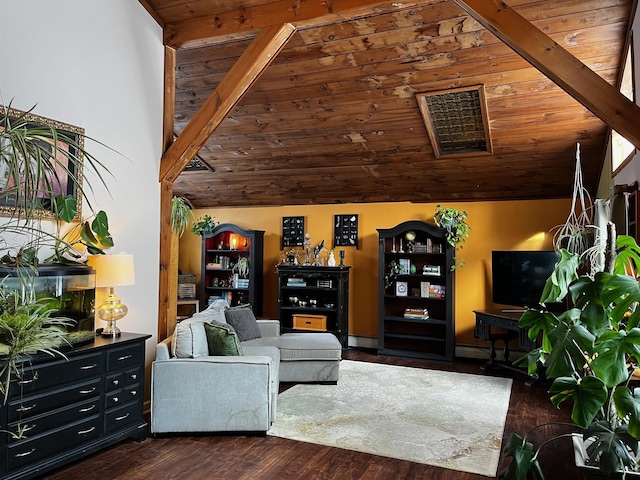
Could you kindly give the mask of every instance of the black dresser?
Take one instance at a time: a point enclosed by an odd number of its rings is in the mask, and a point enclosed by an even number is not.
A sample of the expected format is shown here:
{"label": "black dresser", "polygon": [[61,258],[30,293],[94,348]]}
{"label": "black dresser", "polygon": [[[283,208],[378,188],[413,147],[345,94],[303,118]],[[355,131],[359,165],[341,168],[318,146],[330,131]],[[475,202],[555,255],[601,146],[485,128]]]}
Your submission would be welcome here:
{"label": "black dresser", "polygon": [[[143,416],[145,356],[145,342],[151,335],[124,333],[117,339],[97,337],[91,344],[64,351],[66,358],[41,354],[23,362],[24,374],[20,382],[12,384],[7,403],[0,406],[0,479],[23,479],[32,478],[127,438],[143,441],[147,435],[147,424]],[[20,439],[14,435],[22,430]]]}

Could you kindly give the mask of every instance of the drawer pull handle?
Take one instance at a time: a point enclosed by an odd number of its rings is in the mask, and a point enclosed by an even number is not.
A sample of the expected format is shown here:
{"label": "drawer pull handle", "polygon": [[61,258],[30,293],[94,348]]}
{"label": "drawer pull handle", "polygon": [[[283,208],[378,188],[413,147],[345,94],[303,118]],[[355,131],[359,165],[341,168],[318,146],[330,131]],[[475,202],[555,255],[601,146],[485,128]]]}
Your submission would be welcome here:
{"label": "drawer pull handle", "polygon": [[18,412],[25,412],[29,411],[37,406],[37,404],[32,404],[32,405],[27,407],[22,405],[18,408],[15,410]]}
{"label": "drawer pull handle", "polygon": [[116,379],[112,381],[113,385],[116,386],[119,384],[119,380]]}
{"label": "drawer pull handle", "polygon": [[112,399],[113,403],[117,403],[119,402],[119,398],[117,397],[113,397]]}
{"label": "drawer pull handle", "polygon": [[137,390],[131,390],[130,392],[131,396],[135,396],[133,397],[137,396]]}
{"label": "drawer pull handle", "polygon": [[131,414],[127,413],[125,415],[118,417],[115,418],[115,421],[120,421],[125,419]]}
{"label": "drawer pull handle", "polygon": [[30,450],[30,451],[17,454],[15,454],[15,458],[19,458],[28,456],[35,452],[37,450],[34,448]]}
{"label": "drawer pull handle", "polygon": [[83,435],[92,432],[97,427],[93,426],[92,427],[86,430],[84,430],[78,431],[78,435]]}
{"label": "drawer pull handle", "polygon": [[137,374],[132,374],[131,377],[132,380],[137,380],[138,376],[137,378]]}
{"label": "drawer pull handle", "polygon": [[82,366],[79,368],[82,370],[89,370],[97,367],[98,365],[97,363],[93,363],[95,364]]}
{"label": "drawer pull handle", "polygon": [[90,394],[96,391],[96,387],[92,387],[91,389],[87,390],[82,390],[78,392],[81,394]]}
{"label": "drawer pull handle", "polygon": [[133,355],[131,354],[127,355],[125,355],[120,357],[119,356],[117,360],[120,361],[126,360],[133,357]]}
{"label": "drawer pull handle", "polygon": [[23,380],[18,382],[18,385],[26,385],[32,383],[36,380],[36,377],[34,377],[28,380]]}
{"label": "drawer pull handle", "polygon": [[90,406],[85,408],[79,409],[79,413],[83,413],[88,412],[96,408],[96,405],[94,404]]}

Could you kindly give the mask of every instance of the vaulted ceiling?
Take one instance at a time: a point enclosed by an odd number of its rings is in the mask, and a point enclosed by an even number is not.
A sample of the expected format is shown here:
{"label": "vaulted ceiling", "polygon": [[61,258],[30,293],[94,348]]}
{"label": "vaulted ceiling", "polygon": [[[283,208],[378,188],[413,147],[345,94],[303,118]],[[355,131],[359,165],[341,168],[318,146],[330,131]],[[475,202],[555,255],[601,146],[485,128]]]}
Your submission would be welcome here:
{"label": "vaulted ceiling", "polygon": [[[176,49],[174,133],[178,137],[263,27],[284,22],[295,23],[297,31],[173,183],[173,193],[188,197],[196,207],[280,205],[402,201],[425,202],[546,198],[570,196],[573,184],[576,144],[580,142],[584,184],[594,193],[604,159],[609,129],[602,117],[615,117],[615,110],[594,113],[568,91],[585,81],[582,75],[572,77],[569,88],[561,88],[515,51],[531,49],[531,32],[524,31],[509,46],[494,33],[502,27],[477,21],[455,1],[432,0],[401,2],[294,0],[139,0],[164,28],[166,45]],[[621,72],[621,60],[634,0],[506,0],[508,6],[613,87]],[[416,94],[456,90],[462,87],[483,87],[489,152],[460,151],[449,155],[435,155]],[[456,118],[455,105],[445,104],[446,119]],[[550,67],[562,77],[563,61]]]}

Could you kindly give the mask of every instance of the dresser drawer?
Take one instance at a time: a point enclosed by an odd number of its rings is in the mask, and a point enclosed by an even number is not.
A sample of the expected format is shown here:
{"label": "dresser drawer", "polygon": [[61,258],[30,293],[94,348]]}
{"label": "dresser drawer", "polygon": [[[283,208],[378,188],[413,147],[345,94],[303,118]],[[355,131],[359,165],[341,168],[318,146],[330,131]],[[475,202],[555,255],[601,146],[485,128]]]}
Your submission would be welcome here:
{"label": "dresser drawer", "polygon": [[100,376],[104,371],[104,352],[95,352],[88,354],[74,356],[68,359],[61,358],[55,361],[27,366],[25,366],[22,379],[15,383],[12,383],[10,394],[10,398],[17,398],[48,388],[58,386],[71,381],[76,382],[82,379],[94,376]]}
{"label": "dresser drawer", "polygon": [[124,347],[115,348],[107,352],[107,372],[113,372],[142,364],[144,361],[144,345],[132,345]]}
{"label": "dresser drawer", "polygon": [[88,419],[55,431],[55,438],[49,434],[39,435],[16,442],[8,446],[7,453],[7,470],[11,471],[49,456],[58,454],[68,448],[73,447],[87,441],[98,437],[101,430],[101,416],[95,415]]}
{"label": "dresser drawer", "polygon": [[105,416],[105,432],[111,432],[134,422],[144,423],[143,419],[142,402],[134,402],[108,411]]}
{"label": "dresser drawer", "polygon": [[109,409],[138,399],[141,394],[140,389],[137,384],[129,387],[110,392],[105,395],[105,409]]}
{"label": "dresser drawer", "polygon": [[70,405],[22,420],[13,423],[9,425],[8,431],[13,434],[17,434],[20,429],[23,432],[22,437],[18,439],[8,436],[8,443],[14,443],[24,439],[28,439],[50,430],[90,417],[99,413],[101,400],[99,395],[86,401]]}
{"label": "dresser drawer", "polygon": [[9,402],[8,407],[8,422],[12,423],[21,419],[25,419],[43,412],[48,412],[57,408],[86,400],[86,399],[101,395],[101,378],[96,378],[83,382],[49,391],[44,394],[26,396],[21,399],[14,399]]}

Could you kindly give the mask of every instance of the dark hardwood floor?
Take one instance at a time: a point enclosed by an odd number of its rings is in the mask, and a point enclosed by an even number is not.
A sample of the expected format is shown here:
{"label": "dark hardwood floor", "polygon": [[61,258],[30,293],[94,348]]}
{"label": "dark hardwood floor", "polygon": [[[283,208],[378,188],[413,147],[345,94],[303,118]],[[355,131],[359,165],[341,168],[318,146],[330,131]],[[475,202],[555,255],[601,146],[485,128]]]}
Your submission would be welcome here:
{"label": "dark hardwood floor", "polygon": [[[428,479],[467,480],[488,478],[483,476],[438,468],[420,464],[329,447],[320,446],[273,437],[251,437],[224,435],[150,437],[143,442],[126,441],[42,477],[51,480],[120,479],[241,480],[291,480],[358,479],[377,480],[398,479],[403,480]],[[552,421],[566,421],[570,415],[568,407],[558,410],[550,402],[544,384],[526,386],[524,375],[499,368],[490,373],[480,371],[481,361],[460,360],[450,363],[380,357],[371,352],[358,349],[350,349],[344,352],[344,358],[361,361],[383,362],[391,364],[486,375],[508,376],[514,379],[503,444],[513,431],[524,432],[536,424]],[[563,439],[546,447],[541,456],[547,480],[565,480],[581,478],[574,465],[570,440]],[[540,432],[543,437],[552,432]]]}

